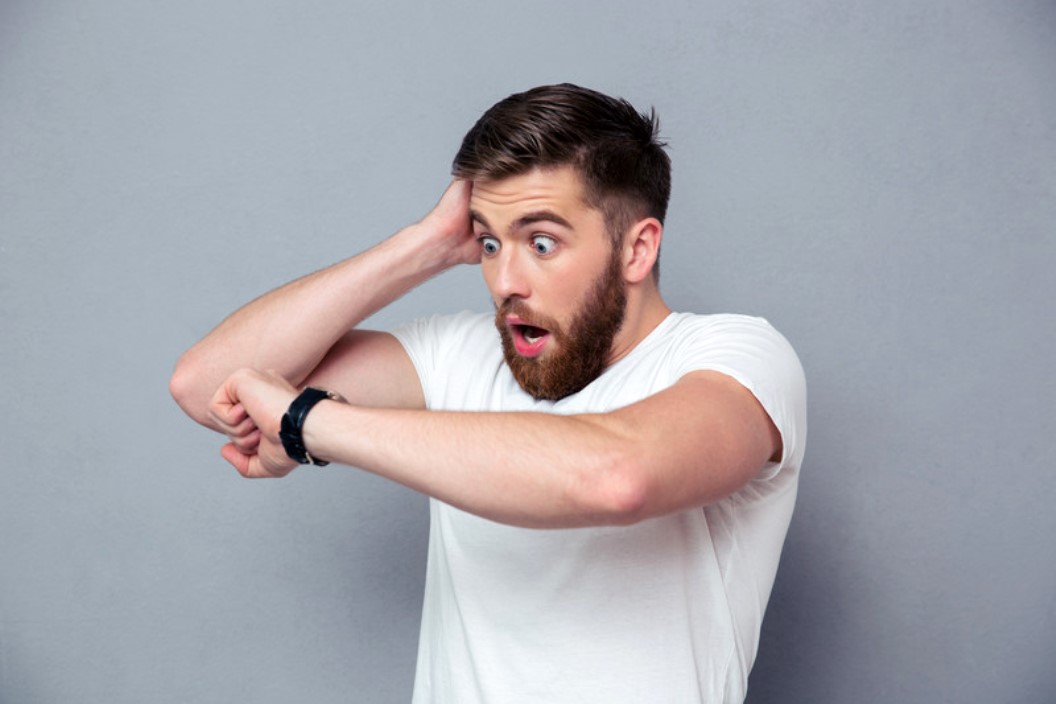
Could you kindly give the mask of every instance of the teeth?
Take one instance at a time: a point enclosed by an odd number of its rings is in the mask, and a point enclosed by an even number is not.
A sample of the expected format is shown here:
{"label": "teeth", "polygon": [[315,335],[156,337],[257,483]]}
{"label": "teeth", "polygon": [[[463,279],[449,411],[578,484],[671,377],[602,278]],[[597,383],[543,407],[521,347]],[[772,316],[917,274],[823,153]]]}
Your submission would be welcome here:
{"label": "teeth", "polygon": [[520,327],[521,335],[528,344],[533,344],[546,335],[546,330],[530,325],[524,325]]}
{"label": "teeth", "polygon": [[550,334],[547,329],[519,321],[511,323],[509,328],[510,332],[522,340],[527,345],[534,345],[545,338]]}

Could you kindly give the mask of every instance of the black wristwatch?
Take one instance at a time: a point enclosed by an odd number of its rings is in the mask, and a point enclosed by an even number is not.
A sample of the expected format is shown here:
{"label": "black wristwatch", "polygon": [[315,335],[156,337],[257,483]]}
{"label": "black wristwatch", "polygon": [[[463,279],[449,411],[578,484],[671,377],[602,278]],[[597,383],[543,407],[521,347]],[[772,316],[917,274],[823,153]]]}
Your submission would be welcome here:
{"label": "black wristwatch", "polygon": [[292,459],[301,464],[312,464],[316,466],[327,466],[329,462],[313,458],[308,452],[304,444],[302,433],[305,420],[310,410],[319,402],[326,399],[337,400],[344,400],[337,393],[307,386],[291,403],[287,411],[282,417],[279,435],[287,455]]}

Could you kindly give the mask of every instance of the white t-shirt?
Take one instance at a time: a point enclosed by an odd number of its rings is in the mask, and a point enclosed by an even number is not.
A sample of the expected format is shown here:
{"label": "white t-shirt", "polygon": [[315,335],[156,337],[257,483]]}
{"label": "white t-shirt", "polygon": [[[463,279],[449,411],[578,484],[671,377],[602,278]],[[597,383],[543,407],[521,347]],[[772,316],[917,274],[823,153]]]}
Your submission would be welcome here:
{"label": "white t-shirt", "polygon": [[627,355],[580,392],[557,402],[537,401],[520,389],[505,363],[492,316],[464,313],[421,320],[395,331],[418,371],[428,408],[437,410],[536,411],[563,414],[612,411],[665,389],[692,370],[716,370],[736,379],[756,396],[781,432],[784,456],[737,493],[713,505],[647,520],[631,526],[542,530],[513,527],[486,520],[432,499],[428,564],[414,697],[416,704],[590,703],[606,704],[660,702],[666,704],[743,701],[762,622],[795,499],[806,434],[805,382],[800,364],[789,343],[764,320],[747,316],[672,314]]}

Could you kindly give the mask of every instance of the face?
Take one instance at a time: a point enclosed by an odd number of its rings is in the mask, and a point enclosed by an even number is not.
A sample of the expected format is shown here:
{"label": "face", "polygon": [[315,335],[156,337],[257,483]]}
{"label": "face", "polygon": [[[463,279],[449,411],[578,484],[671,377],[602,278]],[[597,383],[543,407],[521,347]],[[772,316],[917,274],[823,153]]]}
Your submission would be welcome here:
{"label": "face", "polygon": [[614,343],[622,324],[626,303],[626,284],[622,275],[620,252],[612,246],[601,212],[585,204],[579,176],[570,168],[533,171],[498,181],[475,181],[470,205],[475,231],[481,245],[483,274],[497,308],[496,321],[507,363],[521,387],[537,399],[557,400],[581,390],[603,371],[614,354]]}

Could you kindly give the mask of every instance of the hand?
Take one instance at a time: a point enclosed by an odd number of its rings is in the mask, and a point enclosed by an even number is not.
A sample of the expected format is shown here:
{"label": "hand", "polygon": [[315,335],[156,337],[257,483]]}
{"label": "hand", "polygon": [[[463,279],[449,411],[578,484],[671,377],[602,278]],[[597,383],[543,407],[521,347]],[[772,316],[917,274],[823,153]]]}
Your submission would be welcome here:
{"label": "hand", "polygon": [[445,257],[447,267],[462,263],[477,264],[481,259],[480,247],[474,234],[469,212],[469,206],[472,189],[472,182],[455,178],[449,185],[435,207],[417,225],[426,236],[435,241]]}
{"label": "hand", "polygon": [[283,477],[299,465],[287,456],[278,435],[282,417],[297,394],[297,390],[280,376],[272,372],[261,372],[250,369],[241,369],[229,376],[218,389],[211,400],[209,409],[211,417],[231,441],[221,449],[221,454],[243,476],[252,478]]}

